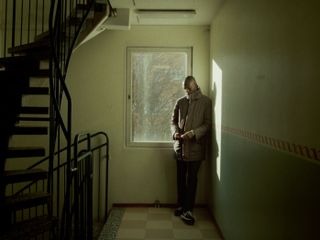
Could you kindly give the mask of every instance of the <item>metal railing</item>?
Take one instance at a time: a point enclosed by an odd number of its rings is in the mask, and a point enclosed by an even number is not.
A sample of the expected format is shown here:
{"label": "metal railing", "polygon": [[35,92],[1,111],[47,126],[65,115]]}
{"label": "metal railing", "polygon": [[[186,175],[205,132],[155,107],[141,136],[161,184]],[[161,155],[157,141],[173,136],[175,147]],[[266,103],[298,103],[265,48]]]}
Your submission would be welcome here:
{"label": "metal railing", "polygon": [[[72,170],[76,169],[71,165],[77,162],[77,153],[72,159],[72,132],[71,119],[72,105],[71,96],[65,83],[68,66],[73,50],[76,46],[78,37],[91,10],[94,8],[95,0],[0,0],[1,22],[0,20],[1,40],[0,57],[15,56],[14,49],[21,47],[21,45],[44,41],[49,42],[50,70],[50,126],[49,149],[49,156],[30,167],[30,169],[42,164],[48,168],[49,175],[47,181],[31,183],[17,190],[12,187],[12,194],[21,194],[25,192],[36,191],[41,188],[52,194],[51,202],[48,209],[48,215],[57,217],[62,222],[59,228],[61,239],[68,239],[67,236],[74,235],[69,232],[77,225],[76,221],[72,223],[73,214],[77,215],[76,210],[79,207],[74,207],[71,212],[69,211],[75,196],[70,187],[78,185],[73,183],[73,175]],[[102,133],[97,133],[105,135],[107,143],[106,156],[108,160],[108,139],[106,134]],[[91,157],[88,156],[82,160],[87,163]],[[95,149],[92,149],[92,157],[95,158]],[[107,195],[105,199],[106,204],[105,209],[107,213]],[[98,134],[95,134],[86,138],[90,139]],[[100,176],[99,178],[99,195],[100,193]],[[100,211],[98,211],[98,218],[100,218]],[[107,214],[103,214],[106,221]],[[91,175],[87,172],[84,176]],[[98,197],[99,202],[102,197]],[[21,216],[26,216],[23,212]],[[88,228],[87,232],[92,231]],[[38,211],[36,207],[36,216]],[[30,216],[35,213],[29,213]],[[44,214],[45,210],[41,212]]]}
{"label": "metal railing", "polygon": [[[61,159],[58,165],[58,157],[64,154],[67,148],[63,148],[55,153],[55,161],[53,172],[53,197],[52,216],[56,217],[59,221],[58,232],[61,239],[91,239],[92,233],[92,227],[94,222],[105,223],[108,213],[108,177],[109,155],[109,140],[107,134],[103,132],[97,132],[93,134],[76,135],[74,142],[71,146],[74,157],[71,160],[71,184],[67,184],[67,164],[66,159]],[[46,179],[29,183],[22,187],[18,188],[15,184],[11,184],[10,191],[10,195],[20,195],[32,192],[45,191],[47,184]],[[20,221],[34,217],[48,214],[47,208],[43,205],[35,208],[30,208],[16,211],[13,216],[15,221]],[[49,156],[28,167],[28,169],[42,168],[46,168],[48,162]],[[69,194],[71,196],[66,203],[66,195]],[[87,199],[93,199],[88,201],[83,201]],[[94,209],[90,208],[94,205]]]}
{"label": "metal railing", "polygon": [[[57,0],[51,2],[49,22],[50,35],[51,53],[50,69],[51,71],[50,83],[51,95],[51,114],[50,135],[50,156],[53,156],[54,152],[61,148],[61,142],[66,142],[67,176],[68,184],[71,184],[71,150],[72,122],[71,118],[72,112],[72,103],[71,96],[65,82],[69,62],[78,37],[81,31],[82,27],[88,16],[90,11],[94,5],[95,1],[91,0],[76,0],[72,1],[68,0]],[[53,157],[49,161],[49,172],[52,173],[53,165]],[[48,188],[50,193],[52,190],[51,181],[53,177],[52,174],[49,178]],[[65,197],[67,202],[69,202],[70,196],[66,195]],[[61,107],[63,103],[65,107],[63,112]]]}
{"label": "metal railing", "polygon": [[33,42],[37,40],[37,37],[47,31],[48,31],[49,16],[50,8],[50,1],[44,0],[1,0],[0,3],[1,4],[0,9],[2,9],[1,17],[0,21],[3,32],[2,37],[2,43],[1,52],[0,56],[5,57],[9,55],[14,56],[14,53],[11,53],[11,51],[14,47],[19,46]]}

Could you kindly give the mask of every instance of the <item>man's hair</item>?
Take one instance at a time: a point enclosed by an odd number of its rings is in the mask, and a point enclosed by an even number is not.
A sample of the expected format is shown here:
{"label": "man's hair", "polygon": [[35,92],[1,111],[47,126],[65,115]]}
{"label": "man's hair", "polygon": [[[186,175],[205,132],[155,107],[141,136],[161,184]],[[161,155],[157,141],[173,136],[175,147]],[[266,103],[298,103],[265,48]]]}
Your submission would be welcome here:
{"label": "man's hair", "polygon": [[187,76],[184,81],[186,83],[188,83],[192,81],[196,81],[194,77],[190,75],[191,76]]}
{"label": "man's hair", "polygon": [[190,83],[193,82],[194,82],[195,85],[198,90],[198,85],[194,77],[190,75],[186,77],[184,81],[184,86],[190,86]]}

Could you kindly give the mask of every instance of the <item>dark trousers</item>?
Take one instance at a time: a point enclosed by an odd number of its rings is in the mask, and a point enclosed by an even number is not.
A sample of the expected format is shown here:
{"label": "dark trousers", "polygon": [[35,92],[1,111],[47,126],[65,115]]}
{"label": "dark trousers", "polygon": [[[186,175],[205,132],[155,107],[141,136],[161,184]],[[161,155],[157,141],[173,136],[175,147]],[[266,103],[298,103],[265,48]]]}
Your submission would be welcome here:
{"label": "dark trousers", "polygon": [[197,184],[198,179],[197,177],[198,171],[200,167],[202,161],[189,161],[177,160],[177,191],[178,205],[182,207],[186,211],[192,211],[194,207],[196,194]]}

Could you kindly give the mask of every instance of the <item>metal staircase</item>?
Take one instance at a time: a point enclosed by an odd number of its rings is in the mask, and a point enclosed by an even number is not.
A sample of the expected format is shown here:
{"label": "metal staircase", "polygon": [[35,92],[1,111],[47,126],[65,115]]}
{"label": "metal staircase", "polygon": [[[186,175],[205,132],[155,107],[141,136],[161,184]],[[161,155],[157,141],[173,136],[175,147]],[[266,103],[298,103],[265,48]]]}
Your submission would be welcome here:
{"label": "metal staircase", "polygon": [[[78,209],[77,190],[71,190],[79,184],[76,164],[80,162],[79,157],[80,150],[86,154],[81,159],[86,162],[92,162],[92,151],[90,145],[90,135],[86,136],[88,145],[72,153],[71,110],[71,97],[66,86],[65,81],[69,60],[75,48],[86,41],[87,37],[110,13],[111,6],[108,1],[101,3],[91,0],[58,1],[32,0],[0,0],[1,8],[4,12],[0,30],[3,46],[0,61],[0,81],[1,91],[0,104],[2,124],[0,130],[0,239],[92,239],[92,226],[81,236],[79,228]],[[92,180],[84,178],[87,184],[92,184]],[[93,224],[89,217],[86,223]],[[88,200],[88,207],[93,204]],[[80,142],[77,138],[76,146]],[[74,228],[79,231],[73,233]],[[90,168],[90,164],[85,167]]]}
{"label": "metal staircase", "polygon": [[[39,46],[33,44],[29,49],[26,45],[12,48],[8,51],[13,54],[21,54],[20,56],[3,58],[0,62],[4,69],[0,73],[1,81],[10,81],[16,78],[17,84],[21,85],[20,92],[20,97],[21,105],[11,106],[10,96],[15,89],[5,89],[9,95],[6,99],[2,99],[2,104],[6,104],[10,109],[14,107],[20,109],[15,113],[16,120],[10,131],[11,138],[9,144],[6,160],[10,170],[4,171],[1,181],[6,188],[6,192],[5,196],[2,200],[1,207],[5,213],[2,219],[2,226],[6,228],[1,231],[4,233],[3,239],[29,239],[40,233],[49,232],[54,236],[54,232],[57,224],[56,219],[51,216],[49,208],[52,200],[50,191],[44,186],[39,188],[40,184],[44,185],[48,177],[48,170],[46,167],[31,169],[20,169],[14,166],[20,162],[45,156],[46,150],[46,145],[32,143],[33,139],[39,138],[42,141],[48,141],[49,113],[49,69],[40,69],[40,61],[42,61],[41,56],[34,56],[29,53],[23,54],[36,46],[40,50]],[[38,104],[34,105],[27,100],[33,98],[39,97],[44,100],[42,105]],[[35,87],[33,82],[40,78],[44,81],[46,86]],[[28,189],[20,191],[26,186],[33,182],[35,190]],[[45,48],[43,45],[43,53],[48,55],[48,44]],[[26,213],[25,209],[29,209],[29,213]],[[42,206],[41,211],[38,206]],[[7,124],[2,127],[9,126]]]}

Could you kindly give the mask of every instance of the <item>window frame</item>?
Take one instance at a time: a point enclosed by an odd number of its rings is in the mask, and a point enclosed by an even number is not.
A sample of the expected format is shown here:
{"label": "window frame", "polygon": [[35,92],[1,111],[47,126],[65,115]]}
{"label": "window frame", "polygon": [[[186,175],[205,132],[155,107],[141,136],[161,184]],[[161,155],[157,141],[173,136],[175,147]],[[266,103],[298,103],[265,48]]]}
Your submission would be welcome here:
{"label": "window frame", "polygon": [[[125,94],[126,112],[125,120],[126,124],[125,129],[125,141],[126,147],[131,147],[154,148],[172,148],[173,140],[155,142],[157,141],[143,142],[137,142],[133,141],[132,130],[132,96],[133,96],[132,91],[132,80],[131,73],[132,75],[131,66],[131,54],[137,52],[183,52],[187,54],[187,75],[192,75],[193,69],[193,47],[127,47],[126,52],[126,90]],[[170,128],[169,121],[168,123],[168,128]]]}

